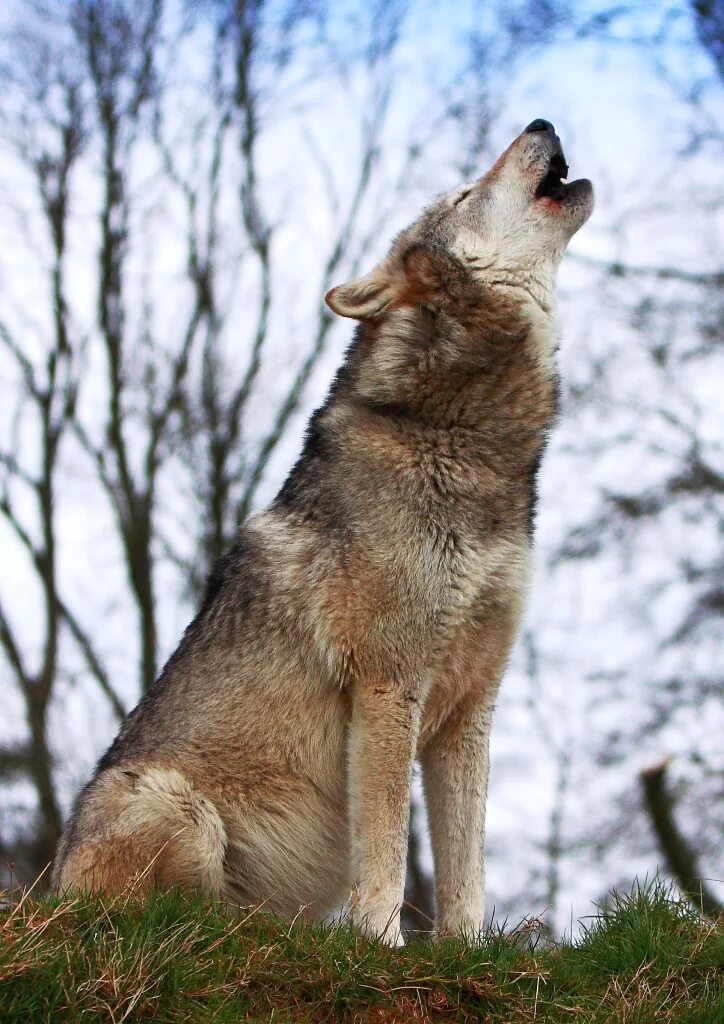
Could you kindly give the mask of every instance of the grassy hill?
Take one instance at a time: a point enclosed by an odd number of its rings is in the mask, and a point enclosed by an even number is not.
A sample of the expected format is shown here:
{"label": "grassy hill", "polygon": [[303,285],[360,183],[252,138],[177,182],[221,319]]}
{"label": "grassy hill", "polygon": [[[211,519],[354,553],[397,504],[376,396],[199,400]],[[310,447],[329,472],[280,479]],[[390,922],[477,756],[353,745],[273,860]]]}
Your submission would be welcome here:
{"label": "grassy hill", "polygon": [[487,936],[480,946],[471,948],[452,940],[436,943],[421,938],[396,951],[365,941],[346,928],[288,927],[260,911],[236,920],[219,910],[171,893],[144,905],[129,899],[25,900],[0,910],[0,1019],[1,1023],[130,1022],[279,1022],[368,1021],[372,1024],[425,1021],[553,1022],[722,1024],[724,1020],[724,927],[703,922],[658,884],[625,896],[614,895],[576,942],[551,945],[538,940],[535,924]]}

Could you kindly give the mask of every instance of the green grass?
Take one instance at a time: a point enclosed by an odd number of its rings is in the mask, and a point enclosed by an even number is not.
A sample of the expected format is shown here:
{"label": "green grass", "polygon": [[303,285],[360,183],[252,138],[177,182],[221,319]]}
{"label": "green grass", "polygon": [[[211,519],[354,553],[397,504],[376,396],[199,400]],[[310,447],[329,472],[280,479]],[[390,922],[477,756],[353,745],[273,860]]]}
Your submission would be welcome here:
{"label": "green grass", "polygon": [[237,920],[222,910],[172,894],[160,895],[147,904],[119,898],[113,902],[87,897],[72,901],[28,898],[0,911],[0,1021],[50,1024],[110,1022],[281,1022],[368,1021],[372,1024],[427,1021],[566,1022],[593,1024],[668,1022],[720,1024],[724,1021],[724,928],[701,920],[658,883],[623,896],[615,894],[575,943],[535,943],[535,926],[489,935],[476,948],[451,940],[438,943],[420,939],[397,951],[364,940],[343,926],[326,929],[299,924],[289,928],[262,911]]}

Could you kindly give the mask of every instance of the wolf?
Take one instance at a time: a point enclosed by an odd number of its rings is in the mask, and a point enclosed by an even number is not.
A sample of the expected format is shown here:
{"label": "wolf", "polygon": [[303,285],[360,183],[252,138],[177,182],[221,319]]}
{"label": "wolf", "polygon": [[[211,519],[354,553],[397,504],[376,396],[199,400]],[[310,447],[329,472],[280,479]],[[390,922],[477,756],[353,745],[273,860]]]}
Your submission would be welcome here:
{"label": "wolf", "polygon": [[433,852],[437,934],[477,935],[484,919],[484,840],[491,718],[497,691],[520,621],[529,572],[537,471],[557,404],[555,276],[566,245],[591,214],[594,193],[588,179],[568,183],[564,153],[551,122],[537,118],[516,138],[484,176],[440,197],[395,239],[387,256],[365,276],[331,289],[325,300],[335,313],[358,321],[357,331],[324,405],[312,415],[301,456],[271,506],[248,520],[211,577],[205,602],[153,687],[132,711],[75,804],[57,852],[52,879],[56,891],[185,888],[243,906],[262,904],[289,919],[301,912],[322,919],[347,899],[351,922],[367,935],[400,944],[412,771],[420,759]]}

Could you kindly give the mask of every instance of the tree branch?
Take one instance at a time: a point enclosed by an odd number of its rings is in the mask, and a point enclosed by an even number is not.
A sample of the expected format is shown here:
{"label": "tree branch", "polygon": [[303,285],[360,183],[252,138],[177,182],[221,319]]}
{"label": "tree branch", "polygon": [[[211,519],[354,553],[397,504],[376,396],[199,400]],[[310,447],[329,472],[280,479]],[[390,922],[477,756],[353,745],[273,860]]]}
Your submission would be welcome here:
{"label": "tree branch", "polygon": [[118,720],[122,721],[128,712],[112,687],[108,674],[102,665],[87,634],[83,629],[74,615],[64,602],[58,597],[58,610],[83,654],[89,669],[101,690],[108,699]]}
{"label": "tree branch", "polygon": [[663,267],[634,265],[615,260],[608,260],[573,252],[568,254],[567,259],[592,268],[602,270],[612,277],[651,277],[662,280],[673,280],[689,284],[718,288],[724,285],[724,271],[698,272],[687,271],[677,267]]}
{"label": "tree branch", "polygon": [[644,802],[668,868],[686,897],[706,917],[718,917],[724,908],[698,874],[695,855],[674,821],[672,800],[666,789],[665,778],[669,760],[641,772],[641,783],[643,788]]}

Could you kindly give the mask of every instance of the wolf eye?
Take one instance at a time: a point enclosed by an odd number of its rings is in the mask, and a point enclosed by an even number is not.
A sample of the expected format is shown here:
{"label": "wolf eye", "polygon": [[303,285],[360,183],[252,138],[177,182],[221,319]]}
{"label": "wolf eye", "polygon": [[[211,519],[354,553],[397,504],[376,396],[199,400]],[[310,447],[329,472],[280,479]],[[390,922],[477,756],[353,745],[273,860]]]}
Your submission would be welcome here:
{"label": "wolf eye", "polygon": [[458,196],[453,203],[453,207],[459,205],[463,200],[467,198],[472,191],[472,187],[467,189]]}

